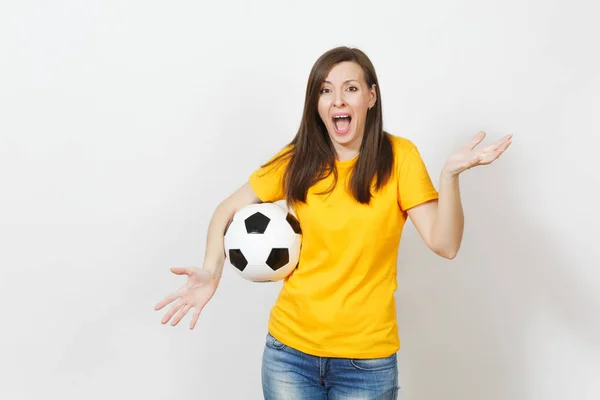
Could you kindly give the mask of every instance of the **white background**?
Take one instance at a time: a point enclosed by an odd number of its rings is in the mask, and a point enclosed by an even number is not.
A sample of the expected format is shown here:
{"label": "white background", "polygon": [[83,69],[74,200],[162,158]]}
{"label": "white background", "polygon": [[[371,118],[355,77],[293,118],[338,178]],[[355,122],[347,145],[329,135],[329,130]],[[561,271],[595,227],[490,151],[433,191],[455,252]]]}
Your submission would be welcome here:
{"label": "white background", "polygon": [[380,79],[385,129],[417,143],[435,183],[448,155],[482,129],[488,133],[487,144],[513,132],[513,145],[497,163],[466,172],[460,180],[466,218],[464,243],[456,260],[443,260],[427,250],[410,223],[406,226],[400,248],[397,302],[402,347],[399,353],[402,398],[413,400],[600,399],[600,236],[598,158],[600,123],[600,72],[598,8],[592,1],[420,1],[380,2],[264,1],[260,2],[142,1],[3,1],[0,5],[0,296],[1,306],[0,399],[261,399],[260,364],[268,316],[280,284],[251,284],[227,268],[215,297],[206,308],[195,330],[189,331],[189,314],[178,327],[162,326],[153,305],[185,281],[169,272],[171,266],[202,265],[207,226],[215,206],[295,134],[301,115],[307,76],[318,55],[337,45],[358,46],[371,57]]}

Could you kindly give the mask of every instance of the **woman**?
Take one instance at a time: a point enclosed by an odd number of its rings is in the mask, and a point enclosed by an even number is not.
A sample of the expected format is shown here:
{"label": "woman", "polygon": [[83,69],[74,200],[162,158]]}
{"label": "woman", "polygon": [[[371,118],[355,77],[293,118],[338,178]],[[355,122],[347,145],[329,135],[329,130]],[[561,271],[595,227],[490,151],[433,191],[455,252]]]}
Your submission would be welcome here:
{"label": "woman", "polygon": [[214,294],[220,279],[224,262],[223,237],[226,226],[239,209],[251,203],[285,200],[298,217],[304,235],[298,267],[286,279],[270,316],[262,367],[263,392],[266,399],[396,399],[398,386],[396,354],[399,344],[394,295],[396,288],[396,263],[400,237],[406,219],[410,218],[427,246],[440,256],[451,259],[458,253],[463,233],[463,214],[459,191],[459,174],[472,167],[493,162],[510,146],[511,134],[485,149],[475,149],[485,136],[482,131],[449,158],[440,175],[439,193],[434,187],[416,146],[408,140],[383,131],[381,96],[374,66],[361,50],[342,47],[329,50],[317,60],[309,76],[302,120],[295,138],[267,163],[252,173],[248,181],[218,206],[209,224],[205,260],[202,268],[173,268],[171,272],[188,275],[188,283],[156,305],[157,310],[176,300],[161,322],[175,325],[194,307],[190,328],[194,328],[202,309]]}

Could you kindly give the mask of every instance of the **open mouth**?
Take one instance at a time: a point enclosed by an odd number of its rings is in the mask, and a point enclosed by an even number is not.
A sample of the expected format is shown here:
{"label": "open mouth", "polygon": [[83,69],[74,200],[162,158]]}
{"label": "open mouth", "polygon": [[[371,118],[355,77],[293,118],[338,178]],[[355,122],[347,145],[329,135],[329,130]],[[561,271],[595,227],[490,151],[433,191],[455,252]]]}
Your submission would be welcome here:
{"label": "open mouth", "polygon": [[350,129],[350,125],[352,117],[350,115],[344,114],[346,115],[334,115],[333,118],[333,122],[334,128],[337,134],[344,134],[348,133]]}

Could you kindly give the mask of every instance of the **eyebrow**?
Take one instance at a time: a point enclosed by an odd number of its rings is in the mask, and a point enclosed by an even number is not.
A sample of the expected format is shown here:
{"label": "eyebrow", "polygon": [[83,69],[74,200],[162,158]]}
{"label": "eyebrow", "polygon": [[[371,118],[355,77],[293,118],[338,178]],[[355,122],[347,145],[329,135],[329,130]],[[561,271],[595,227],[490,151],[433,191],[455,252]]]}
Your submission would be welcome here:
{"label": "eyebrow", "polygon": [[[343,83],[345,84],[351,82],[355,82],[359,83],[359,81],[354,79],[349,79],[351,80],[347,80]],[[329,81],[324,81],[324,83],[331,84],[333,84]]]}

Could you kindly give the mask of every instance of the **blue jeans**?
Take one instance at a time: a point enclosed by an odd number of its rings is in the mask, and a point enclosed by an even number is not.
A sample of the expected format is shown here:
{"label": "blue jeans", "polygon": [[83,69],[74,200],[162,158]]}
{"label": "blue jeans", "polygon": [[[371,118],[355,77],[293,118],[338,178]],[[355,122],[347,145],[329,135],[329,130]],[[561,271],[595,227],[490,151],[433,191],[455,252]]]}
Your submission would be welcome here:
{"label": "blue jeans", "polygon": [[398,395],[398,369],[396,353],[388,357],[365,359],[335,358],[327,358],[309,355],[292,348],[280,342],[268,332],[262,360],[262,386],[265,400],[372,400],[396,400]]}

